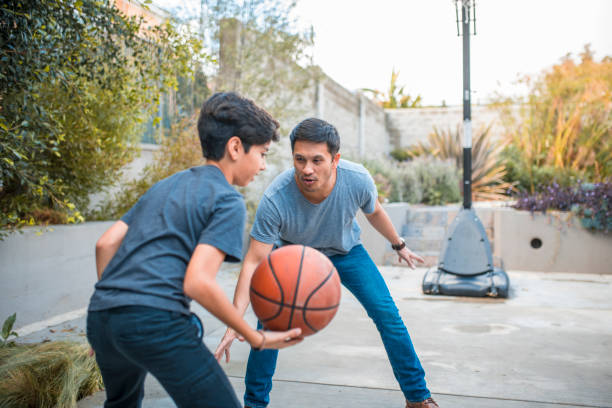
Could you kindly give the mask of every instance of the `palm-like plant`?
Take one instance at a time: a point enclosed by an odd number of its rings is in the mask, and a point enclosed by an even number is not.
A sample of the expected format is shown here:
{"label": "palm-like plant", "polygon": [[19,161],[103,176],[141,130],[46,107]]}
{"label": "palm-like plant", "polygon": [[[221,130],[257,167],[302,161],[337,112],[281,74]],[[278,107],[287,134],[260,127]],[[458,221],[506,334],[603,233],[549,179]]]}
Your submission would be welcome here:
{"label": "palm-like plant", "polygon": [[414,99],[408,94],[404,94],[405,85],[400,87],[397,83],[399,72],[392,69],[391,79],[389,84],[389,88],[386,93],[379,90],[367,88],[363,88],[362,91],[366,92],[371,94],[379,105],[384,108],[413,108],[421,106],[421,96],[417,95]]}
{"label": "palm-like plant", "polygon": [[[498,157],[506,144],[493,140],[490,133],[491,125],[474,134],[472,149],[472,201],[485,200],[501,200],[507,198],[507,190],[513,188],[511,184],[504,181],[505,167]],[[407,149],[407,153],[412,157],[423,156],[431,156],[441,159],[454,161],[458,170],[462,172],[463,164],[462,129],[458,125],[454,132],[450,129],[440,130],[435,127],[432,133],[428,134],[428,139],[426,143],[421,142]]]}

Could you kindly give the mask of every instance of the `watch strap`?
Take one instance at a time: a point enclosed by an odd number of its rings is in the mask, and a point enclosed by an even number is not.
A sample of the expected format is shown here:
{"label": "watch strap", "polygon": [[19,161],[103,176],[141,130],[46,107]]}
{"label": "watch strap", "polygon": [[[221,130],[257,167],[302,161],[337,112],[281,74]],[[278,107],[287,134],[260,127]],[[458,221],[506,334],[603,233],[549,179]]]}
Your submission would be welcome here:
{"label": "watch strap", "polygon": [[406,244],[403,238],[400,237],[400,241],[402,241],[398,244],[392,244],[391,246],[393,250],[398,251],[404,248],[405,248]]}

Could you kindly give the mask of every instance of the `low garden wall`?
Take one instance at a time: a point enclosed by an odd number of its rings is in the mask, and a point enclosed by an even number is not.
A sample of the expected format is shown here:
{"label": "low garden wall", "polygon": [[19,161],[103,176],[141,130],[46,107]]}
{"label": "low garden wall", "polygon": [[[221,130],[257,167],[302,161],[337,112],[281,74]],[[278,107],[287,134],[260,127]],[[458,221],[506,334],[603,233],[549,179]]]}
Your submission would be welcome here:
{"label": "low garden wall", "polygon": [[91,222],[82,224],[54,226],[50,228],[32,227],[23,228],[21,233],[13,233],[0,242],[0,274],[2,282],[0,286],[0,317],[2,321],[12,313],[17,312],[16,329],[74,311],[86,307],[96,281],[95,257],[95,242],[113,222]]}
{"label": "low garden wall", "polygon": [[[473,207],[482,222],[491,244],[494,257],[502,261],[506,270],[520,270],[554,272],[612,274],[612,233],[592,232],[582,227],[578,219],[570,213],[550,212],[546,214],[526,212],[504,207],[503,203],[477,203]],[[402,203],[385,204],[385,206],[395,227],[405,239],[408,246],[426,259],[426,266],[436,265],[446,231],[460,209],[459,205],[433,207],[423,206],[412,206]],[[369,225],[364,216],[360,214],[359,221],[362,231],[362,239],[376,263],[382,265],[394,265],[398,263],[395,253],[380,235]]]}
{"label": "low garden wall", "polygon": [[612,274],[612,233],[593,232],[582,227],[578,218],[570,213],[558,212],[536,213],[532,214],[526,211],[518,211],[511,209],[502,209],[494,212],[495,255],[503,259],[507,269],[518,270],[547,271],[579,273]]}
{"label": "low garden wall", "polygon": [[[17,329],[58,316],[84,310],[92,293],[96,278],[94,254],[96,240],[113,222],[91,222],[86,224],[54,226],[46,230],[39,227],[24,228],[22,233],[12,234],[0,242],[0,274],[2,281],[0,288],[0,320],[17,311]],[[581,227],[577,219],[564,213],[534,214],[486,203],[475,203],[474,207],[486,230],[495,256],[502,258],[506,270],[518,270],[605,274],[612,273],[612,234],[593,233]],[[411,249],[425,257],[428,265],[435,265],[446,230],[461,207],[457,205],[435,207],[413,206],[401,202],[384,205],[395,227],[405,239]],[[358,220],[362,228],[362,241],[378,265],[397,265],[397,257],[389,245],[369,224],[363,215],[359,213]]]}

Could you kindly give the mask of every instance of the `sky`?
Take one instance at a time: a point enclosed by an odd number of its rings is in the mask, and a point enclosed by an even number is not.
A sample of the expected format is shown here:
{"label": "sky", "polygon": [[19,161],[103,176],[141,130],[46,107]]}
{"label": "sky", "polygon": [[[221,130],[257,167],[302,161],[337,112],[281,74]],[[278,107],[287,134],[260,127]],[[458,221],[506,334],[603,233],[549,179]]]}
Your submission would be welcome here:
{"label": "sky", "polygon": [[[300,28],[314,27],[315,43],[312,51],[314,60],[330,77],[348,89],[372,88],[384,91],[388,89],[392,68],[399,71],[398,85],[405,85],[405,91],[412,96],[421,95],[424,105],[460,105],[462,89],[462,40],[457,35],[454,0],[298,0],[293,16]],[[612,56],[612,0],[476,0],[476,35],[470,38],[470,60],[472,103],[485,103],[497,94],[508,96],[522,96],[527,90],[516,81],[524,75],[537,75],[559,62],[568,52],[576,56],[583,50],[585,44],[590,44],[597,61],[606,55]],[[162,6],[188,0],[156,0]]]}
{"label": "sky", "polygon": [[[302,25],[313,24],[315,35],[314,61],[332,78],[350,90],[361,88],[388,89],[392,68],[400,71],[398,83],[406,86],[405,90],[411,95],[421,94],[425,105],[440,105],[443,100],[449,105],[461,105],[462,81],[462,40],[457,34],[454,1],[448,0],[302,0],[294,10]],[[481,0],[476,2],[476,35],[470,38],[470,60],[472,103],[484,103],[497,93],[509,96],[524,94],[525,88],[515,83],[521,75],[535,75],[552,66],[568,53],[578,55],[589,42],[597,60],[606,55],[612,56],[612,0]]]}

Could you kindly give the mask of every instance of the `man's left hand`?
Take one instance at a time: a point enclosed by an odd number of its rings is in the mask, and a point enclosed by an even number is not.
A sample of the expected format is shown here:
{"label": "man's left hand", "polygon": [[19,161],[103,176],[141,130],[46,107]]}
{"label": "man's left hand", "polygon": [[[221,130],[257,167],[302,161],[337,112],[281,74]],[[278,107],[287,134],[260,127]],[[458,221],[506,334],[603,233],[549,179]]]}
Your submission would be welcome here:
{"label": "man's left hand", "polygon": [[398,251],[397,250],[400,264],[402,260],[406,261],[406,262],[410,268],[414,269],[416,268],[416,264],[417,260],[420,263],[424,263],[424,259],[420,256],[416,254],[406,247],[405,247]]}

